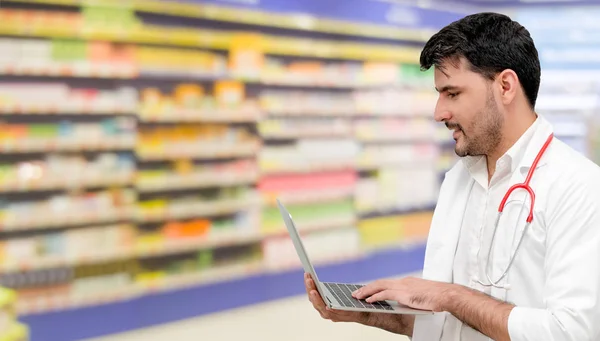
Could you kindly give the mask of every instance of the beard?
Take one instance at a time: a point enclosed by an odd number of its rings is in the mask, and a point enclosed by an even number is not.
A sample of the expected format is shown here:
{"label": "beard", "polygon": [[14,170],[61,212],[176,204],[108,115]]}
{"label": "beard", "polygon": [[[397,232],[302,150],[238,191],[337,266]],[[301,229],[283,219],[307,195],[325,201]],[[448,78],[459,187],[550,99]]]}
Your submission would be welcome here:
{"label": "beard", "polygon": [[504,119],[490,92],[486,102],[485,108],[477,114],[478,119],[472,123],[467,131],[469,132],[467,135],[460,125],[455,125],[463,132],[456,141],[455,152],[459,157],[486,155],[493,150],[500,144],[502,136],[501,131],[504,124]]}

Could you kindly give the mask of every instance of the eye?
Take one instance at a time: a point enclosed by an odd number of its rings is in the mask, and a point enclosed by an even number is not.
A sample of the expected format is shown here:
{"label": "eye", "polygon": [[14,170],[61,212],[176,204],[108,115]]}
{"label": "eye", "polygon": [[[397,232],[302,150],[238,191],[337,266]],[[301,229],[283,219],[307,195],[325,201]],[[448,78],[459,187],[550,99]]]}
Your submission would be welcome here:
{"label": "eye", "polygon": [[459,94],[460,93],[454,93],[448,92],[447,96],[452,99],[456,98]]}

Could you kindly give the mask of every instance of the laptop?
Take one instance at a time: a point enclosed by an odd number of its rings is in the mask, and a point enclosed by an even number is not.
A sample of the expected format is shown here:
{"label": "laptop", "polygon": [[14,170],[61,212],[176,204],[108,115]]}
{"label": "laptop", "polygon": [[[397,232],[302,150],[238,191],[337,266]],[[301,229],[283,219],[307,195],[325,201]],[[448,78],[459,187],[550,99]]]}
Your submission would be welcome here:
{"label": "laptop", "polygon": [[433,314],[433,311],[420,310],[401,305],[394,301],[384,301],[369,303],[363,300],[358,300],[352,297],[352,293],[363,285],[340,283],[320,282],[314,269],[310,261],[294,223],[291,215],[278,198],[277,204],[295,248],[303,266],[305,272],[310,274],[322,299],[329,308],[339,310],[366,312],[374,312],[417,315]]}

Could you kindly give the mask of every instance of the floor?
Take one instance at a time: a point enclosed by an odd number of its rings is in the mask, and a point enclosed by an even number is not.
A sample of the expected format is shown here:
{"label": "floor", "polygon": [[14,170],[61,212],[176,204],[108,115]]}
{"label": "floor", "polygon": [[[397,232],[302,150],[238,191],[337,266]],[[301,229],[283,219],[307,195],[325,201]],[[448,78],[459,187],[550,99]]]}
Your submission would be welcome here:
{"label": "floor", "polygon": [[373,328],[355,324],[335,323],[321,319],[305,296],[299,296],[229,311],[132,332],[85,341],[188,341],[207,340],[230,341],[246,340],[255,341],[299,341],[332,340],[359,341],[369,340],[386,341],[408,341],[408,338]]}

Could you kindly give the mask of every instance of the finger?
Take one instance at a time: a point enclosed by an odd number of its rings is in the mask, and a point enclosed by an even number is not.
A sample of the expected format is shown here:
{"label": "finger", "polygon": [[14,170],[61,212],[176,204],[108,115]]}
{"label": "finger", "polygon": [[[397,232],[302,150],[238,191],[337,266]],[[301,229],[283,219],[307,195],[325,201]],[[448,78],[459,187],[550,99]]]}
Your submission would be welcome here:
{"label": "finger", "polygon": [[372,283],[368,284],[357,290],[353,292],[352,296],[357,299],[364,299],[367,297],[371,296],[376,293],[390,288],[390,283],[386,280],[379,280]]}
{"label": "finger", "polygon": [[380,301],[389,300],[398,301],[398,298],[396,297],[398,293],[393,290],[384,290],[370,296],[365,299],[366,302],[371,303]]}
{"label": "finger", "polygon": [[329,319],[329,313],[323,301],[319,295],[316,291],[311,291],[310,296],[311,303],[312,303],[314,308],[318,311],[323,318],[328,319]]}

